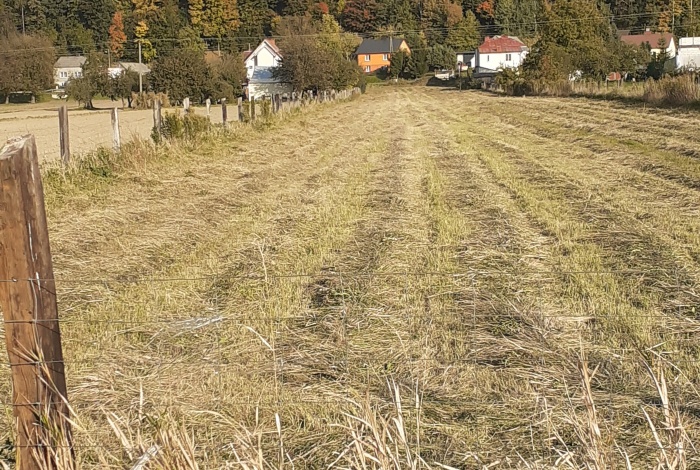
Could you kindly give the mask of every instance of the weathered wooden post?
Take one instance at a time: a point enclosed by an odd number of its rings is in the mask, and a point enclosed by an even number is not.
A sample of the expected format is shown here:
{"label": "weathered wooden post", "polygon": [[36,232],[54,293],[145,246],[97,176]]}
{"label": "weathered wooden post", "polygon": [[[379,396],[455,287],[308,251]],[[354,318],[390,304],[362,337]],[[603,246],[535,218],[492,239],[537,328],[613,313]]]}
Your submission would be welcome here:
{"label": "weathered wooden post", "polygon": [[162,132],[162,121],[161,106],[161,102],[159,98],[155,98],[153,105],[154,128],[156,135],[161,136]]}
{"label": "weathered wooden post", "polygon": [[227,102],[226,98],[222,98],[221,102],[222,112],[222,119],[223,127],[226,128],[228,127]]}
{"label": "weathered wooden post", "polygon": [[118,108],[112,108],[111,117],[111,121],[113,132],[113,148],[115,152],[120,151],[121,144],[120,143],[120,133],[118,112]]}
{"label": "weathered wooden post", "polygon": [[72,460],[72,441],[61,340],[57,309],[56,292],[38,157],[34,136],[29,135],[11,140],[0,150],[0,281],[0,306],[3,312],[6,343],[11,370],[13,395],[13,413],[17,427],[16,431],[17,470],[56,469],[55,460],[67,462]]}
{"label": "weathered wooden post", "polygon": [[205,102],[206,108],[207,118],[210,119],[211,101],[211,99],[207,98]]}
{"label": "weathered wooden post", "polygon": [[183,109],[186,114],[189,110],[190,106],[190,101],[189,97],[185,97],[183,101]]}
{"label": "weathered wooden post", "polygon": [[251,122],[255,121],[256,119],[256,108],[255,99],[254,97],[250,97],[249,105],[250,107],[250,118]]}
{"label": "weathered wooden post", "polygon": [[63,105],[58,109],[59,119],[59,133],[60,155],[64,165],[68,165],[70,162],[70,151],[69,130],[68,113],[67,106]]}
{"label": "weathered wooden post", "polygon": [[240,122],[244,122],[244,118],[243,101],[242,97],[238,97],[237,104],[237,108],[238,121]]}

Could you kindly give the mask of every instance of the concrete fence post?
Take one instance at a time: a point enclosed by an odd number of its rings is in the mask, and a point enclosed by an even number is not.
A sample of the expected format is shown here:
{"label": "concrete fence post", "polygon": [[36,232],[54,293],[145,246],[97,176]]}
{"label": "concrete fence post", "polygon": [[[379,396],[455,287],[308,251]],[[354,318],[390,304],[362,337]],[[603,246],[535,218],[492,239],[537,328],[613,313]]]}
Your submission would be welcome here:
{"label": "concrete fence post", "polygon": [[115,152],[119,152],[121,147],[120,136],[119,118],[118,113],[118,108],[112,108],[111,117],[111,121],[113,132],[113,148]]}

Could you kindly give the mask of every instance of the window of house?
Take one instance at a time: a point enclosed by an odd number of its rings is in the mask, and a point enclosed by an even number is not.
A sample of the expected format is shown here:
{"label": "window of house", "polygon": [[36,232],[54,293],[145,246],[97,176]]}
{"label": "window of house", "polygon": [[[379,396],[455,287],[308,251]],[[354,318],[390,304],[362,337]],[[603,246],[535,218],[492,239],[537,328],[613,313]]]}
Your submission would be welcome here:
{"label": "window of house", "polygon": [[67,78],[68,75],[67,72],[63,71],[61,72],[60,73],[60,77],[63,78]]}
{"label": "window of house", "polygon": [[389,54],[383,54],[383,61],[388,61],[389,59]]}
{"label": "window of house", "polygon": [[370,55],[368,54],[366,55],[365,56],[365,62],[369,62],[370,60]]}
{"label": "window of house", "polygon": [[366,66],[365,68],[365,72],[369,73],[370,71],[371,73],[371,68],[370,66]]}
{"label": "window of house", "polygon": [[511,61],[512,59],[512,54],[506,54],[506,61]]}
{"label": "window of house", "polygon": [[491,56],[487,55],[486,60],[488,63],[490,61],[490,57]]}

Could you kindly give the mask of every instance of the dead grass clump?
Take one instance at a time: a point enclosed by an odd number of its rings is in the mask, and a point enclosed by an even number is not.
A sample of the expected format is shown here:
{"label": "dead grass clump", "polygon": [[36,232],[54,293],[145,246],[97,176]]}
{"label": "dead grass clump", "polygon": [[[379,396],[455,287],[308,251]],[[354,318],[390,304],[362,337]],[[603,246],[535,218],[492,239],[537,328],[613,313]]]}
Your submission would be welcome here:
{"label": "dead grass clump", "polygon": [[643,96],[644,101],[650,104],[661,106],[687,106],[697,104],[700,100],[700,88],[691,75],[683,75],[676,77],[665,77],[658,81],[650,80],[646,85]]}
{"label": "dead grass clump", "polygon": [[149,92],[147,93],[132,93],[132,106],[138,109],[152,109],[156,100],[160,100],[161,106],[166,108],[171,106],[168,95],[164,93],[159,93]]}

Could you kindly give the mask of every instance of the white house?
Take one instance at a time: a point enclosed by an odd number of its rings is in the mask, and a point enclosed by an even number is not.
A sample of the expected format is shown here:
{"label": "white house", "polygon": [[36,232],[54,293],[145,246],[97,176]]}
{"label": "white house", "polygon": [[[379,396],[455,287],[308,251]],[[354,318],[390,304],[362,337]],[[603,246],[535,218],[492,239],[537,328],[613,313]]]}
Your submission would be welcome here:
{"label": "white house", "polygon": [[683,38],[679,38],[676,59],[676,68],[679,68],[697,70],[700,66],[700,37],[687,37]]}
{"label": "white house", "polygon": [[82,56],[66,56],[62,57],[59,57],[54,66],[54,81],[56,88],[64,88],[67,82],[72,78],[77,78],[82,76],[82,67],[86,60],[86,57]]}
{"label": "white house", "polygon": [[652,55],[656,55],[661,54],[663,45],[669,58],[675,57],[677,52],[676,43],[672,34],[670,33],[652,33],[648,27],[643,34],[624,34],[620,36],[620,40],[625,43],[634,46],[639,47],[643,45],[648,45]]}
{"label": "white house", "polygon": [[248,80],[247,90],[248,94],[248,99],[252,98],[259,99],[266,97],[270,97],[276,94],[290,94],[293,90],[291,84],[282,82],[277,79],[273,78],[272,67],[255,67],[253,74]]}
{"label": "white house", "polygon": [[521,66],[530,49],[517,37],[509,36],[502,36],[486,37],[483,43],[476,51],[475,64],[475,68],[494,71],[505,68],[515,68]]}
{"label": "white house", "polygon": [[259,99],[277,94],[291,93],[292,89],[291,84],[282,82],[280,80],[273,78],[273,69],[281,64],[282,55],[276,44],[274,39],[265,38],[253,51],[246,51],[243,57],[247,71],[247,93],[248,99],[252,98]]}
{"label": "white house", "polygon": [[272,68],[278,66],[282,58],[280,51],[276,44],[274,39],[265,38],[254,50],[249,53],[246,52],[244,56],[245,65],[247,70],[247,76],[249,79],[253,76],[254,70],[258,67]]}
{"label": "white house", "polygon": [[457,55],[457,64],[460,70],[474,69],[476,66],[476,51],[468,51],[466,52],[457,52],[456,57]]}

